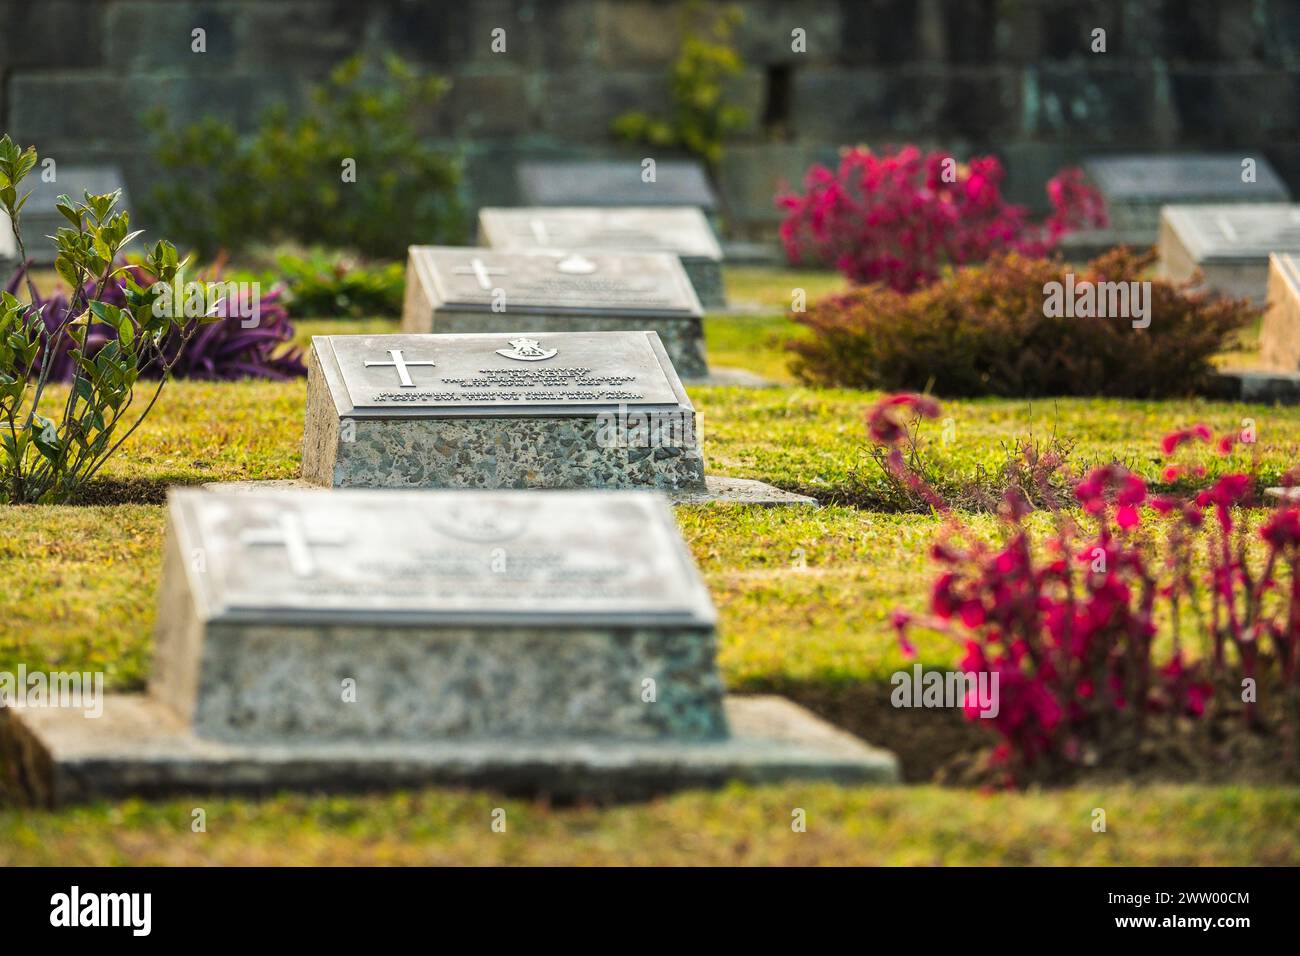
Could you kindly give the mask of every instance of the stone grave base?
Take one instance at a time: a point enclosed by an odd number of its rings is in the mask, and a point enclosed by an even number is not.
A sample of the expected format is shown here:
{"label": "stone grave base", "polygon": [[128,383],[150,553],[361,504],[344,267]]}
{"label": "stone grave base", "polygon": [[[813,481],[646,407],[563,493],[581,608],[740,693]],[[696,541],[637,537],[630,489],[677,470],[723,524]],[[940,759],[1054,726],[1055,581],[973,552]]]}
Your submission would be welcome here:
{"label": "stone grave base", "polygon": [[1300,372],[1291,372],[1262,369],[1223,369],[1215,376],[1206,396],[1226,401],[1240,401],[1287,405],[1300,404]]}
{"label": "stone grave base", "polygon": [[[705,490],[676,490],[650,489],[665,495],[672,504],[747,504],[763,506],[790,505],[819,505],[817,499],[778,488],[756,480],[715,476],[705,476]],[[281,479],[234,482],[211,482],[203,484],[204,489],[226,491],[253,491],[271,488],[294,488],[327,491],[331,489],[300,479]]]}
{"label": "stone grave base", "polygon": [[1159,226],[1158,213],[1147,228],[1135,229],[1111,228],[1073,231],[1062,236],[1058,247],[1067,262],[1079,265],[1099,256],[1118,246],[1125,246],[1141,253],[1157,243]]}
{"label": "stone grave base", "polygon": [[727,304],[721,263],[716,260],[702,257],[682,256],[681,263],[688,276],[703,307],[707,310],[718,308],[724,308]]}
{"label": "stone grave base", "polygon": [[5,770],[4,787],[19,798],[46,806],[104,798],[211,792],[271,793],[286,789],[360,791],[429,785],[472,786],[519,794],[543,794],[562,799],[636,799],[680,788],[715,786],[734,780],[757,784],[790,779],[814,779],[850,784],[898,782],[897,758],[831,726],[790,701],[774,696],[728,697],[724,705],[733,736],[709,743],[586,741],[513,742],[501,740],[466,742],[337,743],[278,745],[229,744],[198,738],[172,711],[145,695],[106,695],[101,718],[91,719],[74,709],[9,707],[0,709],[0,752]]}
{"label": "stone grave base", "polygon": [[687,386],[767,388],[778,388],[779,384],[747,370],[738,368],[713,366],[707,375],[693,377],[683,377],[683,384]]}

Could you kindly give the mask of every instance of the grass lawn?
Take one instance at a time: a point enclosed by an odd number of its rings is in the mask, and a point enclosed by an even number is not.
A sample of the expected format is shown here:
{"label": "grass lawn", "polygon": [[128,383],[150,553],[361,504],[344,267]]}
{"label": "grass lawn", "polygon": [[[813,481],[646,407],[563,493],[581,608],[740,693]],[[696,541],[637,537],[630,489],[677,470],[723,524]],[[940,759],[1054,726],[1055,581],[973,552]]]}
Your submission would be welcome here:
{"label": "grass lawn", "polygon": [[[354,798],[289,796],[262,801],[192,799],[160,803],[124,802],[47,813],[0,807],[0,863],[817,863],[1300,863],[1300,788],[1114,785],[995,795],[926,786],[857,789],[793,784],[682,794],[645,804],[557,809],[533,802],[442,790]],[[926,553],[938,524],[933,517],[880,510],[884,496],[864,452],[862,414],[876,396],[870,393],[787,387],[691,389],[703,417],[706,458],[713,473],[755,478],[817,495],[832,504],[819,509],[685,508],[678,518],[721,611],[720,665],[729,687],[740,690],[779,689],[872,738],[870,714],[888,699],[887,675],[905,665],[887,622],[893,608],[921,606],[932,571]],[[297,469],[305,390],[304,383],[180,384],[170,386],[155,413],[107,469],[93,505],[6,508],[0,546],[0,670],[102,669],[113,689],[141,689],[147,678],[166,486],[207,481],[291,477]],[[949,441],[934,438],[933,456],[955,477],[998,465],[1007,441],[1057,430],[1084,460],[1120,458],[1154,480],[1159,437],[1176,426],[1204,420],[1222,431],[1255,420],[1261,469],[1270,481],[1288,467],[1300,442],[1300,410],[1228,404],[1068,399],[1048,402],[989,400],[947,403]],[[799,330],[777,313],[795,279],[826,292],[835,279],[731,269],[727,278],[733,299],[759,302],[755,316],[711,316],[706,323],[711,361],[789,381],[779,343]],[[298,334],[389,331],[395,321],[300,322]],[[918,649],[925,664],[949,666],[955,652],[942,638],[921,636]],[[208,834],[190,833],[190,810],[199,805],[208,813]],[[808,810],[808,833],[793,834],[788,823],[794,806]],[[508,834],[491,832],[490,811],[507,807]],[[1091,811],[1106,809],[1109,833],[1091,832]],[[969,522],[991,533],[992,518],[975,514]],[[1212,470],[1231,465],[1210,455]]]}

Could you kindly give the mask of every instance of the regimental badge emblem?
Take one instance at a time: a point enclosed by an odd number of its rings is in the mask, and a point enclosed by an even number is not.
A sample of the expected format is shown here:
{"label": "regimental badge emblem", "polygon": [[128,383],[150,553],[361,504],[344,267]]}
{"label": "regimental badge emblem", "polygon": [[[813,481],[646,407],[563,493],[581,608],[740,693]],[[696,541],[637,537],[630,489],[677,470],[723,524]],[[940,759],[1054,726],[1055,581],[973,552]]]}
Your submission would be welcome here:
{"label": "regimental badge emblem", "polygon": [[544,349],[537,340],[522,337],[509,340],[510,349],[496,349],[497,354],[516,360],[529,361],[539,361],[551,358],[557,354],[558,349]]}
{"label": "regimental badge emblem", "polygon": [[557,270],[563,273],[573,275],[581,275],[593,273],[597,268],[596,262],[576,253],[566,256],[557,263]]}
{"label": "regimental badge emblem", "polygon": [[466,505],[437,515],[431,519],[432,527],[440,533],[457,540],[480,544],[498,544],[517,538],[526,528],[521,517],[500,511],[496,506]]}

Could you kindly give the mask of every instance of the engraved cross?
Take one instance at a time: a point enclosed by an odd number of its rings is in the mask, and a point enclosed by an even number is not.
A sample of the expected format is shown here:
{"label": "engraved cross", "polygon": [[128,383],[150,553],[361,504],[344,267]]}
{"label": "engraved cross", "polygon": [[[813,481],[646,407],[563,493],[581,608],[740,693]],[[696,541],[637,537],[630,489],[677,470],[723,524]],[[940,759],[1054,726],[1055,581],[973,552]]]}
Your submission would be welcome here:
{"label": "engraved cross", "polygon": [[372,361],[368,360],[364,363],[366,367],[384,366],[395,367],[397,371],[401,387],[414,387],[414,383],[408,372],[408,368],[414,366],[428,366],[433,367],[436,363],[429,361],[405,361],[402,355],[402,349],[389,349],[388,352],[393,360],[388,362]]}
{"label": "engraved cross", "polygon": [[493,286],[490,277],[494,275],[507,275],[509,270],[501,269],[493,269],[489,267],[479,258],[475,256],[468,267],[462,267],[451,270],[456,274],[476,276],[482,290],[491,290]]}
{"label": "engraved cross", "polygon": [[246,530],[239,536],[242,545],[276,545],[285,547],[291,569],[298,577],[311,577],[317,572],[318,568],[311,550],[312,545],[339,546],[347,543],[347,535],[342,532],[311,531],[305,527],[301,515],[295,512],[285,512],[279,516],[276,527]]}

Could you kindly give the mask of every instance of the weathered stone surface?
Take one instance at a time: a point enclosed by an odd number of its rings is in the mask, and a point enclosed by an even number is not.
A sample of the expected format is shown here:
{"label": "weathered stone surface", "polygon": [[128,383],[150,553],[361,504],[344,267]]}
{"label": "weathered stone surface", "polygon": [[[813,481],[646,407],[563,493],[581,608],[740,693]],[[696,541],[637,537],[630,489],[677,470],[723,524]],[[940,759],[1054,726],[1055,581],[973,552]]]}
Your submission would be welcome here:
{"label": "weathered stone surface", "polygon": [[[658,338],[651,332],[596,332],[530,336],[462,335],[331,336],[314,338],[309,356],[308,395],[302,473],[306,480],[328,487],[437,488],[704,488],[704,468],[692,406]],[[518,342],[528,342],[542,357],[521,359],[512,355]],[[398,352],[410,385],[399,384]]]}
{"label": "weathered stone surface", "polygon": [[[646,494],[417,493],[352,492],[323,495],[299,490],[238,494],[191,491],[172,494],[151,695],[188,721],[196,735],[218,740],[271,743],[330,740],[404,740],[463,738],[712,739],[726,735],[714,658],[713,607],[663,502]],[[642,697],[647,679],[660,689],[651,707]],[[344,700],[346,681],[354,682],[355,701]]]}
{"label": "weathered stone surface", "polygon": [[[911,139],[965,156],[995,147],[1008,166],[1008,183],[1027,178],[1030,202],[1042,204],[1044,175],[1024,173],[1014,157],[1051,145],[1065,154],[1047,175],[1096,149],[1263,149],[1293,191],[1300,191],[1300,70],[1300,7],[1292,0],[1188,0],[1175,6],[1163,0],[1102,0],[1074,5],[970,0],[738,0],[743,16],[733,35],[745,69],[723,86],[729,100],[749,111],[744,137],[726,148],[756,147],[723,161],[752,180],[766,175],[760,147],[795,140],[802,148],[834,151],[846,143],[883,144]],[[466,151],[470,207],[514,203],[514,160],[520,157],[599,158],[611,152],[611,123],[628,110],[667,118],[671,101],[668,70],[681,36],[682,12],[647,0],[504,0],[466,5],[289,0],[272,3],[133,0],[0,0],[0,111],[3,128],[48,152],[105,159],[126,168],[139,195],[149,183],[140,113],[161,100],[175,118],[213,113],[248,129],[261,106],[288,94],[291,110],[307,85],[324,80],[339,58],[363,48],[388,49],[452,81],[452,91],[436,110],[442,147]],[[744,234],[770,228],[770,207],[757,203],[727,210],[726,229]],[[515,154],[499,168],[504,187],[477,168],[472,156],[486,145]],[[207,29],[208,53],[191,52],[190,29]],[[1092,30],[1107,30],[1106,53],[1090,52]],[[493,51],[493,30],[509,35],[506,52]],[[148,21],[152,42],[139,43],[136,25]],[[791,48],[795,28],[806,31],[806,49]],[[743,192],[729,181],[730,171],[720,176],[719,189]]]}
{"label": "weathered stone surface", "polygon": [[520,163],[517,171],[519,194],[525,206],[694,206],[711,212],[717,205],[717,198],[703,168],[696,162],[665,160],[656,162],[654,182],[644,181],[641,158],[632,157],[619,160],[587,161],[533,161]]}
{"label": "weathered stone surface", "polygon": [[666,253],[571,253],[554,250],[520,252],[473,248],[412,246],[409,253],[402,328],[411,332],[466,333],[513,333],[525,326],[535,333],[651,330],[658,333],[678,373],[691,380],[708,374],[699,301],[686,271],[676,257]]}
{"label": "weathered stone surface", "polygon": [[7,772],[3,787],[45,804],[113,795],[300,787],[332,790],[455,782],[564,796],[637,797],[676,787],[800,777],[856,782],[897,780],[897,761],[776,698],[727,701],[715,666],[714,608],[662,497],[640,492],[354,492],[184,489],[170,495],[152,678],[147,695],[110,695],[94,719],[77,710],[20,705],[0,708],[0,764]]}
{"label": "weathered stone surface", "polygon": [[1270,255],[1267,299],[1268,307],[1260,330],[1260,351],[1264,364],[1272,368],[1294,372],[1300,371],[1300,256],[1289,254]]}
{"label": "weathered stone surface", "polygon": [[1159,243],[1160,275],[1176,281],[1188,279],[1200,268],[1207,286],[1225,294],[1252,298],[1262,302],[1266,294],[1268,257],[1273,252],[1300,253],[1300,204],[1167,205],[1163,210]]}
{"label": "weathered stone surface", "polygon": [[[705,486],[703,490],[697,488],[665,491],[659,492],[673,505],[691,505],[738,504],[766,507],[799,505],[816,507],[820,504],[815,498],[782,489],[756,480],[710,475],[705,477]],[[280,479],[237,482],[207,482],[201,487],[210,490],[233,493],[249,493],[269,489],[290,489],[309,490],[324,493],[328,490],[301,479]]]}
{"label": "weathered stone surface", "polygon": [[0,762],[11,771],[4,787],[20,799],[50,806],[129,795],[159,796],[190,792],[266,793],[292,788],[335,792],[435,785],[476,786],[523,796],[541,794],[560,799],[640,799],[675,789],[719,786],[733,779],[754,785],[801,778],[853,785],[898,783],[900,774],[897,758],[831,726],[797,705],[778,697],[726,697],[725,716],[732,733],[724,740],[701,742],[642,740],[600,744],[574,740],[502,741],[431,740],[399,742],[335,742],[264,745],[222,742],[196,736],[174,714],[144,696],[108,695],[103,719],[90,721],[69,710],[0,709]]}
{"label": "weathered stone surface", "polygon": [[[1219,154],[1131,154],[1092,158],[1084,163],[1084,168],[1106,200],[1111,229],[1120,232],[1141,232],[1154,241],[1159,228],[1160,207],[1167,204],[1185,204],[1287,202],[1290,197],[1285,185],[1265,158],[1259,155]],[[1244,158],[1254,159],[1256,165],[1254,182],[1242,182]]]}
{"label": "weathered stone surface", "polygon": [[702,211],[692,207],[554,207],[482,208],[479,214],[479,237],[485,245],[501,250],[558,249],[585,254],[614,251],[671,253],[679,257],[690,278],[701,303],[707,308],[726,305],[721,275],[722,250]]}

